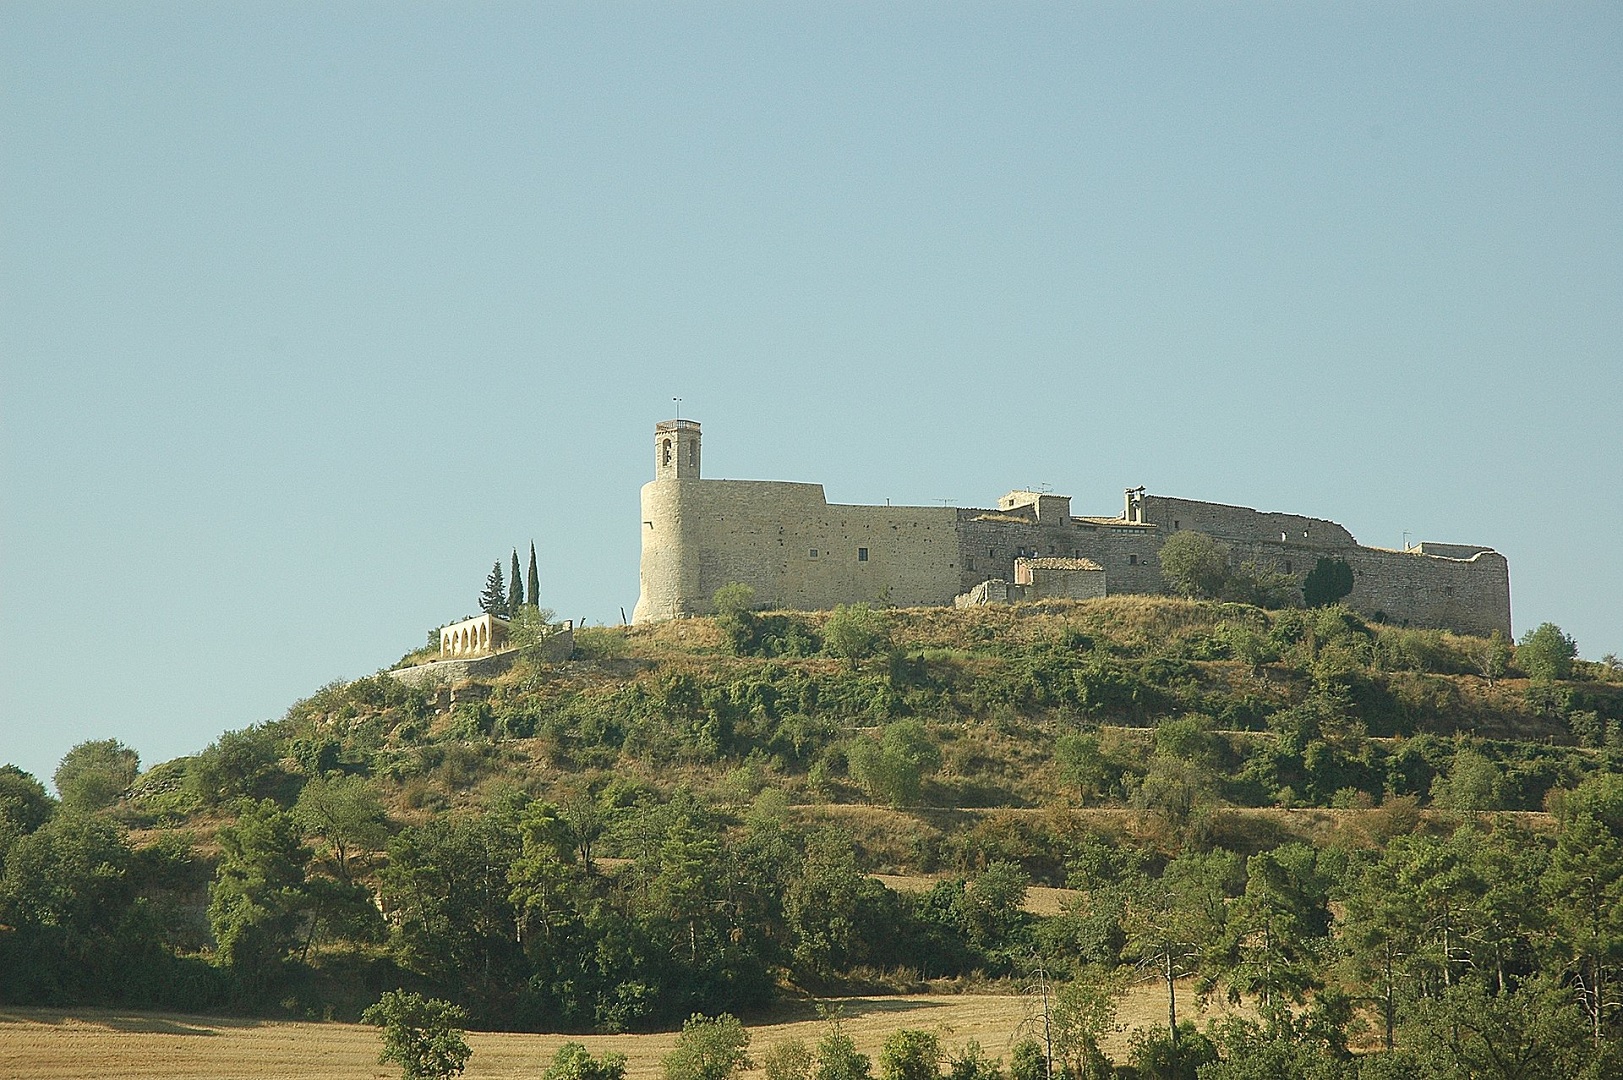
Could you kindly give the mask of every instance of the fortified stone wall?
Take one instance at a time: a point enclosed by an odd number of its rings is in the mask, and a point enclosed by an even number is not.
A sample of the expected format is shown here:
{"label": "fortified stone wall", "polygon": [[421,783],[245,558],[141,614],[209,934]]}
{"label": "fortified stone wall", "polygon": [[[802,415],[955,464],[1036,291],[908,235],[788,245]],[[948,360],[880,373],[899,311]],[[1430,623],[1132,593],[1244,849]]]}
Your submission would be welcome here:
{"label": "fortified stone wall", "polygon": [[827,504],[821,485],[755,481],[661,479],[644,486],[642,591],[634,619],[639,622],[710,612],[714,590],[736,581],[752,586],[757,604],[795,609],[828,608],[840,603],[883,600],[902,606],[947,605],[959,589],[956,511],[950,508]]}
{"label": "fortified stone wall", "polygon": [[1016,512],[965,509],[958,511],[959,565],[963,568],[957,593],[964,593],[988,578],[1015,579],[1015,558],[1053,556],[1091,559],[1106,569],[1109,594],[1159,592],[1162,586],[1157,555],[1160,543],[1153,526],[1111,524],[1095,519],[1069,517],[1065,525],[1044,525]]}
{"label": "fortified stone wall", "polygon": [[1009,492],[994,509],[828,504],[821,484],[703,479],[699,477],[699,425],[692,421],[667,421],[656,430],[656,478],[642,489],[643,556],[636,623],[710,612],[714,590],[736,581],[752,586],[758,605],[819,610],[857,601],[886,601],[903,606],[947,605],[990,579],[1016,581],[1016,559],[1051,558],[1089,559],[1101,566],[1110,595],[1164,592],[1158,554],[1167,537],[1181,531],[1200,531],[1225,541],[1239,561],[1251,561],[1289,575],[1300,584],[1320,556],[1344,557],[1355,574],[1349,606],[1398,624],[1510,635],[1509,567],[1501,554],[1476,546],[1427,543],[1411,553],[1361,547],[1342,525],[1323,519],[1129,491],[1123,517],[1073,517],[1068,497],[1028,491]]}
{"label": "fortified stone wall", "polygon": [[1357,542],[1344,527],[1332,521],[1291,514],[1259,511],[1242,507],[1144,494],[1141,501],[1143,521],[1159,525],[1163,536],[1178,531],[1196,531],[1227,540],[1285,543],[1316,547],[1354,547]]}

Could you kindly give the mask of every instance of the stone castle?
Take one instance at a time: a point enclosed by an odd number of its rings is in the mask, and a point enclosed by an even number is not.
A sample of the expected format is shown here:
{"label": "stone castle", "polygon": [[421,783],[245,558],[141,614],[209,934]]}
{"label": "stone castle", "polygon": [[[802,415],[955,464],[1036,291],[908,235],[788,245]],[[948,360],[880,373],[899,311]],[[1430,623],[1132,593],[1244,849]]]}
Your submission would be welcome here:
{"label": "stone castle", "polygon": [[702,479],[700,423],[677,419],[655,425],[655,479],[642,488],[640,595],[632,621],[642,623],[708,613],[715,590],[734,581],[753,587],[758,605],[810,611],[863,601],[909,606],[947,606],[1055,596],[1072,597],[1165,592],[1157,554],[1168,536],[1183,529],[1206,533],[1229,546],[1233,556],[1302,581],[1321,557],[1344,560],[1353,571],[1353,592],[1342,602],[1371,617],[1398,624],[1478,634],[1511,633],[1508,563],[1490,547],[1426,542],[1405,551],[1361,546],[1345,528],[1329,520],[1149,494],[1142,488],[1128,489],[1120,517],[1075,516],[1068,496],[1013,490],[991,508],[829,504],[819,483]]}

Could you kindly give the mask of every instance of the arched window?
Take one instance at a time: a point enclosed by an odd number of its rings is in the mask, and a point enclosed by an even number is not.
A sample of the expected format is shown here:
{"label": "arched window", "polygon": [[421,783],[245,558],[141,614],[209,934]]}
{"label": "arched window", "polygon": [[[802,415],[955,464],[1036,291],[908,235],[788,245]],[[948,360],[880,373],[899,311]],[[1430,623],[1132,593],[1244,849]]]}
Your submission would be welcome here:
{"label": "arched window", "polygon": [[662,444],[663,448],[662,463],[665,466],[669,466],[672,461],[672,451],[671,440],[665,439]]}

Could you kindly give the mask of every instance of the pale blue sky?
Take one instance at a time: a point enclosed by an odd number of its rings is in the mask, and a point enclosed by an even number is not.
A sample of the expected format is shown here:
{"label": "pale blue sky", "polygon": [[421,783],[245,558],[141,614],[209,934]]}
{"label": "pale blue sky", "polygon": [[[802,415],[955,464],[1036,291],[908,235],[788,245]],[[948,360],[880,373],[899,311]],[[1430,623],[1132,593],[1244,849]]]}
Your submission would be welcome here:
{"label": "pale blue sky", "polygon": [[986,504],[1011,487],[1048,483],[1084,512],[1115,513],[1124,487],[1331,517],[1372,545],[1422,539],[1493,544],[1510,558],[1516,633],[1550,619],[1574,634],[1585,657],[1623,651],[1623,62],[1623,10],[1615,4],[210,4],[11,3],[0,6],[0,569],[0,756],[47,778],[63,750],[85,738],[120,737],[152,763],[202,748],[221,731],[272,718],[325,683],[386,667],[442,622],[471,611],[491,562],[536,539],[546,602],[564,616],[615,622],[637,599],[638,487],[651,476],[651,429],[679,394],[705,428],[708,475],[822,481],[833,500]]}

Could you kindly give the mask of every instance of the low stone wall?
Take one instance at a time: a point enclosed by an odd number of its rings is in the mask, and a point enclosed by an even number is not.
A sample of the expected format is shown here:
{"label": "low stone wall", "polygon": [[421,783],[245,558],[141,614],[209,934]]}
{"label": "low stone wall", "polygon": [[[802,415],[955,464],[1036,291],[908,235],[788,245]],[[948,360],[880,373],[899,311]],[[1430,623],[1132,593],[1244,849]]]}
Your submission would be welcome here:
{"label": "low stone wall", "polygon": [[415,687],[449,686],[455,683],[478,678],[493,678],[505,672],[519,657],[532,657],[548,663],[558,663],[571,658],[574,648],[573,629],[566,629],[550,636],[538,645],[513,649],[471,658],[433,661],[406,668],[390,670],[387,674],[408,685]]}

